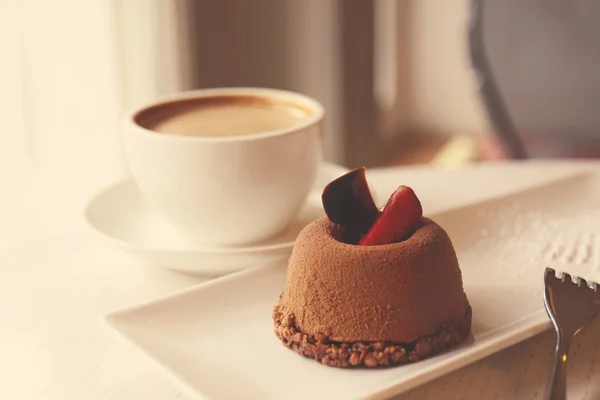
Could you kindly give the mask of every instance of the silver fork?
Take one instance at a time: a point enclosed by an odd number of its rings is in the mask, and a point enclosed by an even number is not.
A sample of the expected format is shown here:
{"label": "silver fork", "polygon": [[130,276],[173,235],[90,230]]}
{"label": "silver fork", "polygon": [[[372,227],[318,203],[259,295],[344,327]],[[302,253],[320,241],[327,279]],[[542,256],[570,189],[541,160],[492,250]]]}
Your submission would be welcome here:
{"label": "silver fork", "polygon": [[554,269],[546,268],[544,277],[545,283],[545,293],[544,300],[546,310],[553,324],[557,337],[557,343],[555,349],[555,356],[546,395],[548,400],[564,400],[566,396],[566,368],[567,358],[572,339],[579,333],[600,313],[600,292],[596,283],[587,281],[578,277],[573,278],[568,273],[560,273],[558,277]]}

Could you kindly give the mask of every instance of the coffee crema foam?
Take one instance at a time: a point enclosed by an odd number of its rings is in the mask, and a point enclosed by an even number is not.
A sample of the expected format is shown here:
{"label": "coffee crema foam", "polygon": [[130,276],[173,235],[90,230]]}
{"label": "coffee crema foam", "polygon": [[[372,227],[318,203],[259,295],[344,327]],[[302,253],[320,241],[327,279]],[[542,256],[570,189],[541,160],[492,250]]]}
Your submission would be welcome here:
{"label": "coffee crema foam", "polygon": [[193,99],[186,99],[158,105],[148,108],[138,113],[134,118],[139,125],[155,132],[173,135],[192,137],[219,137],[249,135],[280,130],[293,127],[302,123],[312,116],[312,111],[292,101],[281,100],[259,95],[215,95],[215,96]]}

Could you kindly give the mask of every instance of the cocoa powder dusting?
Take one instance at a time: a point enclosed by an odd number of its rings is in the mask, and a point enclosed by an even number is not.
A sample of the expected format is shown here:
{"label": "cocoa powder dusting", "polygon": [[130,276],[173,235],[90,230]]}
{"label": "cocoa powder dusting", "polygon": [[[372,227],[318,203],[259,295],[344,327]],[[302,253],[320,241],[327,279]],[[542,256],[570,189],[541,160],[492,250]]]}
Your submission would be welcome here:
{"label": "cocoa powder dusting", "polygon": [[293,315],[296,329],[306,335],[325,334],[331,341],[344,342],[381,342],[410,343],[435,331],[449,320],[463,318],[468,302],[463,290],[461,274],[455,252],[449,237],[441,227],[429,219],[423,217],[423,225],[408,239],[399,243],[377,246],[360,246],[350,245],[337,240],[341,234],[340,229],[324,217],[310,224],[300,233],[290,259],[285,286],[279,302],[279,311],[284,315]]}

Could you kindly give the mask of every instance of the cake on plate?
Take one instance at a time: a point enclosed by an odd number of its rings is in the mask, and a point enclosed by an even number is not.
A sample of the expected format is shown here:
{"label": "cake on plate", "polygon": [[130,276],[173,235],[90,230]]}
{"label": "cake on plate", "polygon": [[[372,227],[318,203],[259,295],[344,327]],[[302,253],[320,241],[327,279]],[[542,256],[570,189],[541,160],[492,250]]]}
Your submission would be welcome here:
{"label": "cake on plate", "polygon": [[285,286],[273,313],[275,333],[285,346],[326,365],[341,367],[376,367],[396,365],[421,360],[455,347],[469,336],[471,325],[471,308],[463,289],[461,272],[451,240],[443,228],[432,220],[422,216],[421,204],[412,189],[401,185],[381,211],[376,208],[366,183],[364,167],[352,171],[329,184],[322,193],[326,215],[305,227],[299,235],[289,261]]}

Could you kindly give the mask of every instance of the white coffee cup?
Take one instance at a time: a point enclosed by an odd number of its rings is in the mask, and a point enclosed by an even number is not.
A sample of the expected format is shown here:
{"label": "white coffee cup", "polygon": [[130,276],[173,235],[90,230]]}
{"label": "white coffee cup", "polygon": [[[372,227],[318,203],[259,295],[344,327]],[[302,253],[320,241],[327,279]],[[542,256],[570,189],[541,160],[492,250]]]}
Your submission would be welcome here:
{"label": "white coffee cup", "polygon": [[[193,91],[179,94],[131,112],[124,117],[123,126],[125,150],[130,171],[146,201],[167,218],[181,232],[185,240],[204,246],[233,246],[246,245],[266,239],[284,230],[298,213],[313,185],[322,156],[322,132],[323,108],[317,101],[300,94],[280,90],[253,88],[218,88]],[[280,130],[245,135],[216,137],[202,136],[183,136],[160,133],[147,129],[140,124],[139,116],[154,111],[167,112],[175,104],[201,98],[224,96],[249,96],[262,97],[273,102],[293,103],[309,113],[299,124]]]}

